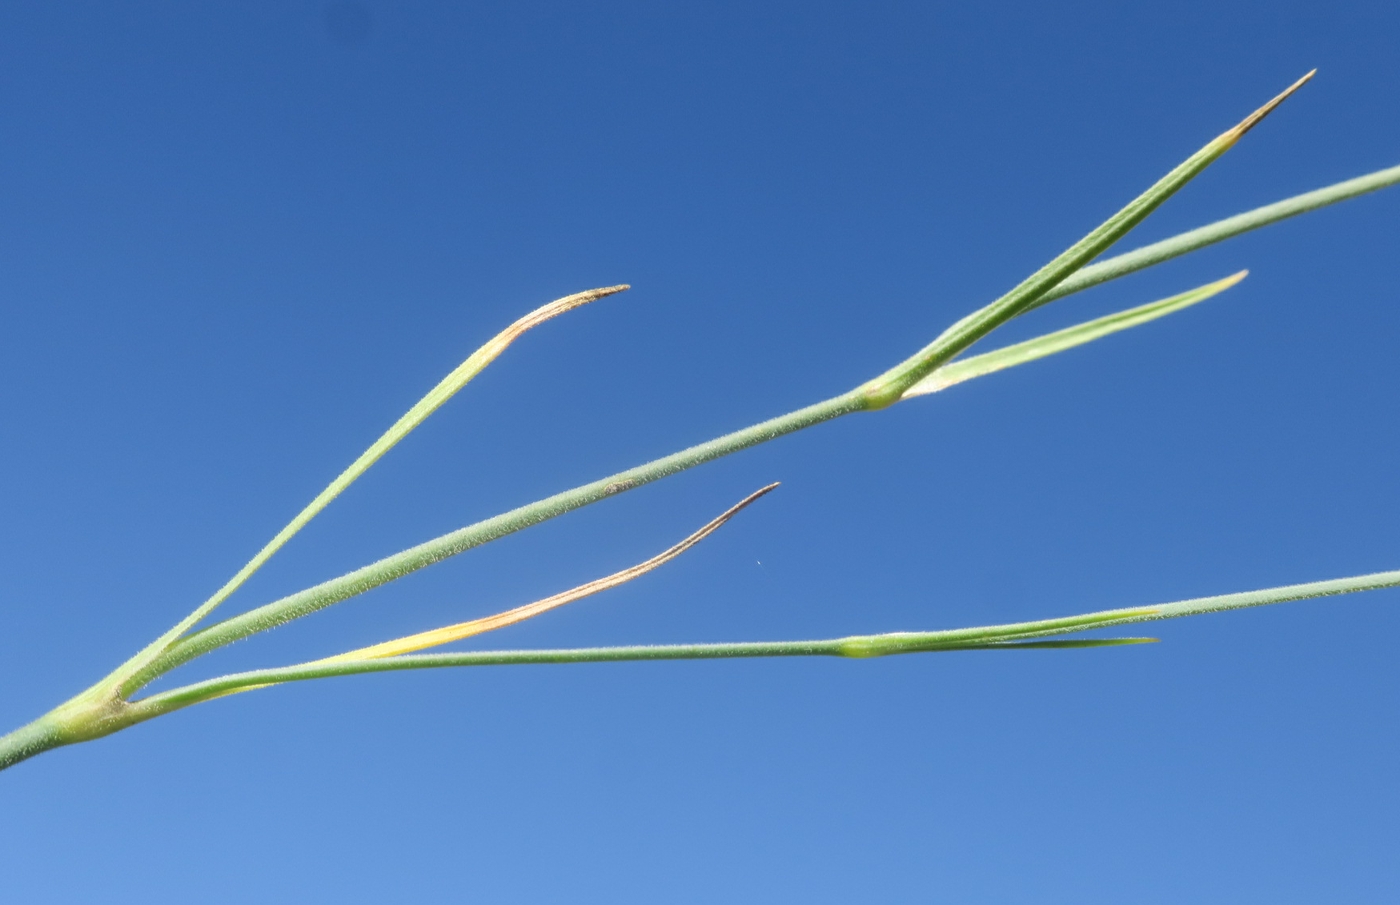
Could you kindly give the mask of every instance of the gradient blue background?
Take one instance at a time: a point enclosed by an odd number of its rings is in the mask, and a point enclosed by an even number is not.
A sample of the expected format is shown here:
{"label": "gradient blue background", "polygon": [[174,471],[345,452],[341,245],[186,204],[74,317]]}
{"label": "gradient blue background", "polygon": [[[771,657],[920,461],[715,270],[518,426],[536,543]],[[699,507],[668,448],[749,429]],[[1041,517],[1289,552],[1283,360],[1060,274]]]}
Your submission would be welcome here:
{"label": "gradient blue background", "polygon": [[[366,1],[357,7],[316,3],[9,3],[0,8],[0,495],[1,723],[13,727],[87,685],[208,595],[398,414],[488,335],[551,297],[624,280],[637,287],[533,332],[321,516],[228,605],[244,609],[488,515],[833,394],[875,374],[1045,261],[1211,137],[1316,65],[1317,80],[1124,243],[1133,245],[1400,160],[1400,7],[1387,2],[466,4]],[[1400,897],[1396,634],[1400,593],[1394,591],[1162,624],[1151,648],[830,661],[645,664],[433,672],[310,683],[218,702],[30,762],[0,776],[0,877],[13,902],[614,902],[1392,902]],[[814,637],[1041,617],[1397,568],[1400,433],[1399,194],[1394,189],[1264,231],[1056,305],[1005,332],[1021,337],[1253,268],[1246,284],[1189,312],[1079,351],[886,411],[820,427],[564,517],[200,662],[181,675],[281,664],[524,603],[650,556],[765,482],[785,486],[679,562],[624,588],[482,641],[504,647]]]}

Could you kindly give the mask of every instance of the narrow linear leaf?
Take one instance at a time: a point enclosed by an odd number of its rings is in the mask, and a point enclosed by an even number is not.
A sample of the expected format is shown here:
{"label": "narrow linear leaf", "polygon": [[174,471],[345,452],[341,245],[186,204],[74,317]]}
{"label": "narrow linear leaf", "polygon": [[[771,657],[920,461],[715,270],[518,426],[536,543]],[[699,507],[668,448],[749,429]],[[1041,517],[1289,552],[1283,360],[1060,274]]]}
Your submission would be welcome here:
{"label": "narrow linear leaf", "polygon": [[1298,215],[1395,185],[1400,183],[1400,166],[1394,166],[1260,207],[1086,266],[1040,297],[1028,310],[1239,235]]}
{"label": "narrow linear leaf", "polygon": [[[620,489],[630,489],[794,431],[864,408],[844,395],[746,428],[642,465],[554,495],[457,530],[232,620],[187,646],[162,665],[169,669],[209,650],[335,602],[471,548],[611,496]],[[1039,299],[1038,305],[1287,218],[1400,183],[1399,165],[1276,202],[1084,267]]]}
{"label": "narrow linear leaf", "polygon": [[956,322],[920,351],[894,368],[862,386],[861,390],[873,410],[895,403],[914,384],[1002,324],[1027,310],[1054,287],[1108,248],[1233,146],[1243,136],[1314,75],[1315,69],[1228,131],[1212,140],[1110,218],[999,299]]}
{"label": "narrow linear leaf", "polygon": [[953,648],[947,650],[1008,650],[1031,649],[1071,649],[1134,645],[1158,642],[1160,639],[1149,637],[1125,637],[1119,638],[1015,642],[1004,642]]}
{"label": "narrow linear leaf", "polygon": [[1210,298],[1237,284],[1246,277],[1249,271],[1241,271],[1229,277],[1172,297],[1109,315],[1003,348],[961,360],[955,360],[929,374],[904,393],[904,399],[936,392],[961,382],[1040,359],[1160,318]]}
{"label": "narrow linear leaf", "polygon": [[460,390],[526,331],[559,315],[596,300],[631,288],[626,284],[584,291],[553,301],[520,318],[473,353],[426,394],[323,490],[225,584],[210,598],[117,671],[114,676],[130,675],[148,663],[227,599],[300,530],[384,455]]}
{"label": "narrow linear leaf", "polygon": [[[683,554],[720,528],[745,508],[778,487],[779,483],[775,482],[754,492],[684,539],[656,556],[636,565],[539,601],[493,615],[398,638],[309,662],[316,664],[328,664],[391,657],[428,649],[516,624],[556,608],[628,582],[667,563]],[[255,690],[267,685],[256,685],[235,689],[224,694]]]}
{"label": "narrow linear leaf", "polygon": [[[1028,640],[1110,626],[1173,618],[1400,586],[1400,570],[1142,607],[1112,610],[1039,621],[934,632],[908,632],[817,640],[636,646],[548,650],[482,651],[439,654],[412,654],[390,658],[327,663],[311,663],[228,675],[152,695],[131,703],[126,718],[135,723],[252,686],[388,671],[452,667],[806,656],[831,656],[857,658],[1009,646],[998,642]],[[1103,642],[1142,643],[1151,639],[1079,639],[1101,647]],[[1035,642],[1044,648],[1052,642]]]}
{"label": "narrow linear leaf", "polygon": [[840,639],[839,655],[856,658],[874,657],[902,653],[943,651],[1062,634],[1070,634],[1120,624],[1126,619],[1154,617],[1158,611],[1154,606],[1093,613],[1028,622],[925,632],[897,632]]}
{"label": "narrow linear leaf", "polygon": [[780,485],[776,482],[754,492],[680,542],[648,560],[623,570],[538,601],[497,614],[395,639],[315,661],[319,663],[328,663],[389,657],[431,648],[516,624],[562,606],[633,580],[677,558],[716,531],[741,511]]}
{"label": "narrow linear leaf", "polygon": [[1400,585],[1399,571],[1130,609],[1113,610],[1032,622],[932,632],[907,632],[820,640],[426,654],[411,653],[519,621],[641,574],[683,551],[756,495],[677,546],[633,568],[524,607],[309,663],[225,676],[131,701],[130,695],[154,677],[215,648],[314,611],[481,544],[643,484],[842,415],[885,407],[893,402],[1049,355],[1186,307],[1233,284],[1243,274],[1197,290],[958,362],[955,357],[1007,320],[1050,301],[1270,223],[1400,182],[1399,166],[1287,199],[1093,264],[1088,264],[1219,156],[1314,74],[1310,72],[1282,94],[1193,155],[1137,199],[1000,299],[954,324],[915,356],[854,390],[485,520],[197,632],[189,632],[346,487],[530,327],[571,308],[629,287],[616,286],[571,296],[530,313],[466,360],[349,467],[205,604],[98,684],[0,739],[0,770],[50,748],[96,738],[170,711],[219,696],[284,682],[381,671],[462,666],[821,655],[857,658],[909,653],[1019,648],[1058,649],[1149,643],[1153,638],[1040,639],[1092,629]]}
{"label": "narrow linear leaf", "polygon": [[998,301],[954,325],[921,352],[880,377],[846,393],[699,444],[626,471],[560,493],[460,529],[181,638],[122,684],[123,693],[130,694],[155,677],[214,649],[303,616],[490,541],[608,497],[787,434],[855,412],[881,408],[899,400],[905,391],[986,333],[1019,312],[1111,244],[1234,143],[1268,113],[1311,77],[1312,72],[1232,129],[1219,136],[1115,216]]}

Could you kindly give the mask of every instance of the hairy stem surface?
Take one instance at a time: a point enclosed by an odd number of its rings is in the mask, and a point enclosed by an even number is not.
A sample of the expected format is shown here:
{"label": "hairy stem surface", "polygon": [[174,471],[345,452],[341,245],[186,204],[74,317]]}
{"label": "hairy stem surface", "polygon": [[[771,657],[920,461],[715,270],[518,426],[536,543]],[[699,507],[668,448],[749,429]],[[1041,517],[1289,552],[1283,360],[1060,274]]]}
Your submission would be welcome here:
{"label": "hairy stem surface", "polygon": [[[453,667],[701,659],[812,656],[863,658],[912,653],[1005,648],[1011,643],[1135,623],[1169,619],[1400,586],[1400,570],[1202,598],[1146,607],[1123,608],[1037,621],[929,632],[905,632],[815,640],[632,646],[552,650],[526,650],[407,655],[382,659],[332,662],[322,661],[224,676],[158,694],[132,702],[133,715],[146,719],[244,688],[331,677],[400,670]],[[1148,639],[1107,639],[1134,642]]]}

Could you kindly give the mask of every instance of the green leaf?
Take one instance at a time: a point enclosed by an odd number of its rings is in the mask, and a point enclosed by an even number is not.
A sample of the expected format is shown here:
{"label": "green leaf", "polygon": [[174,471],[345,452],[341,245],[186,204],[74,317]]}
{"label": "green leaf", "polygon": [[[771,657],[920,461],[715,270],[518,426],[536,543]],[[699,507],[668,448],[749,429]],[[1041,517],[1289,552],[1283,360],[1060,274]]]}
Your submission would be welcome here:
{"label": "green leaf", "polygon": [[[359,661],[399,656],[439,646],[510,626],[576,601],[631,581],[671,561],[689,550],[716,531],[744,509],[779,486],[775,482],[752,493],[681,541],[646,561],[549,597],[493,615],[409,635],[313,661],[321,665],[347,661]],[[234,691],[250,691],[267,685],[241,687]]]}
{"label": "green leaf", "polygon": [[163,648],[121,686],[129,694],[154,677],[210,650],[305,615],[491,539],[610,495],[735,451],[851,412],[882,408],[900,399],[905,391],[999,325],[1024,311],[1066,278],[1106,249],[1233,145],[1312,76],[1310,72],[1291,87],[1202,148],[1108,220],[997,301],[955,323],[919,353],[879,377],[846,394],[721,437],[607,479],[577,488],[463,529],[215,625]]}
{"label": "green leaf", "polygon": [[1086,266],[1040,297],[1028,310],[1239,235],[1289,218],[1400,183],[1400,166],[1394,166],[1265,205]]}
{"label": "green leaf", "polygon": [[1089,639],[992,643],[980,645],[971,645],[961,648],[949,648],[949,650],[1064,649],[1092,648],[1157,643],[1160,639],[1149,637],[1121,637],[1123,638]]}
{"label": "green leaf", "polygon": [[1248,271],[1241,271],[1229,277],[1172,297],[1109,315],[990,352],[949,363],[931,373],[907,390],[902,398],[929,394],[968,380],[1049,356],[1154,320],[1205,300],[1237,284],[1247,275]]}
{"label": "green leaf", "polygon": [[1315,69],[1228,131],[1209,142],[1106,221],[996,301],[956,322],[918,353],[861,387],[869,409],[879,409],[897,402],[910,387],[1005,322],[1031,308],[1052,289],[1103,252],[1232,147],[1244,135],[1312,77]]}
{"label": "green leaf", "polygon": [[628,285],[617,285],[573,294],[540,307],[519,319],[478,349],[425,395],[309,503],[269,542],[211,597],[177,624],[128,661],[104,681],[118,680],[130,692],[129,681],[229,597],[301,529],[384,455],[460,390],[526,331],[554,317],[596,300],[629,289]]}
{"label": "green leaf", "polygon": [[254,686],[389,671],[452,667],[809,656],[864,658],[903,654],[1014,647],[1084,647],[1144,643],[1155,639],[1076,639],[1048,643],[1041,638],[1125,624],[1166,619],[1400,586],[1400,570],[1182,601],[1154,606],[1118,609],[1028,622],[929,632],[905,632],[815,640],[689,644],[544,650],[507,650],[408,655],[371,660],[305,663],[223,676],[156,694],[131,702],[124,718],[131,724]]}

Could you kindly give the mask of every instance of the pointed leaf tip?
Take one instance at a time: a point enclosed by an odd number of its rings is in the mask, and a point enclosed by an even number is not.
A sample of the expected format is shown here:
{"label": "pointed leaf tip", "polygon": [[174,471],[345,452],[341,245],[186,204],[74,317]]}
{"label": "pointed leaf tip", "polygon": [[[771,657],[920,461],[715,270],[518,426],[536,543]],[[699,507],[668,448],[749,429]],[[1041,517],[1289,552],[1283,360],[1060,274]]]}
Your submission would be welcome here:
{"label": "pointed leaf tip", "polygon": [[1314,68],[1274,98],[1247,117],[1240,123],[1222,135],[1219,139],[1231,145],[1260,122],[1293,94],[1314,77],[1317,72]]}
{"label": "pointed leaf tip", "polygon": [[629,289],[628,283],[582,291],[553,301],[526,314],[479,348],[434,387],[326,487],[290,522],[210,598],[121,667],[123,687],[131,692],[161,672],[149,672],[156,668],[169,670],[173,665],[159,666],[166,653],[176,646],[177,640],[211,613],[321,511],[384,455],[461,389],[525,332],[559,315],[601,298]]}
{"label": "pointed leaf tip", "polygon": [[779,487],[781,483],[775,481],[756,491],[736,506],[742,507]]}
{"label": "pointed leaf tip", "polygon": [[1236,285],[1248,275],[1248,270],[1242,270],[1228,277],[1176,296],[1099,318],[1026,341],[965,359],[956,360],[934,371],[904,392],[901,400],[936,392],[965,381],[1056,354],[1126,329],[1143,324],[1203,301]]}
{"label": "pointed leaf tip", "polygon": [[629,284],[620,284],[611,286],[587,290],[558,299],[531,312],[520,319],[494,340],[502,349],[520,335],[533,327],[561,314],[602,298],[625,291],[631,288]]}
{"label": "pointed leaf tip", "polygon": [[630,581],[669,562],[696,545],[725,524],[741,511],[779,486],[776,481],[750,494],[682,541],[644,562],[553,596],[497,614],[406,636],[315,661],[315,665],[393,657],[438,646],[509,626],[575,601]]}

